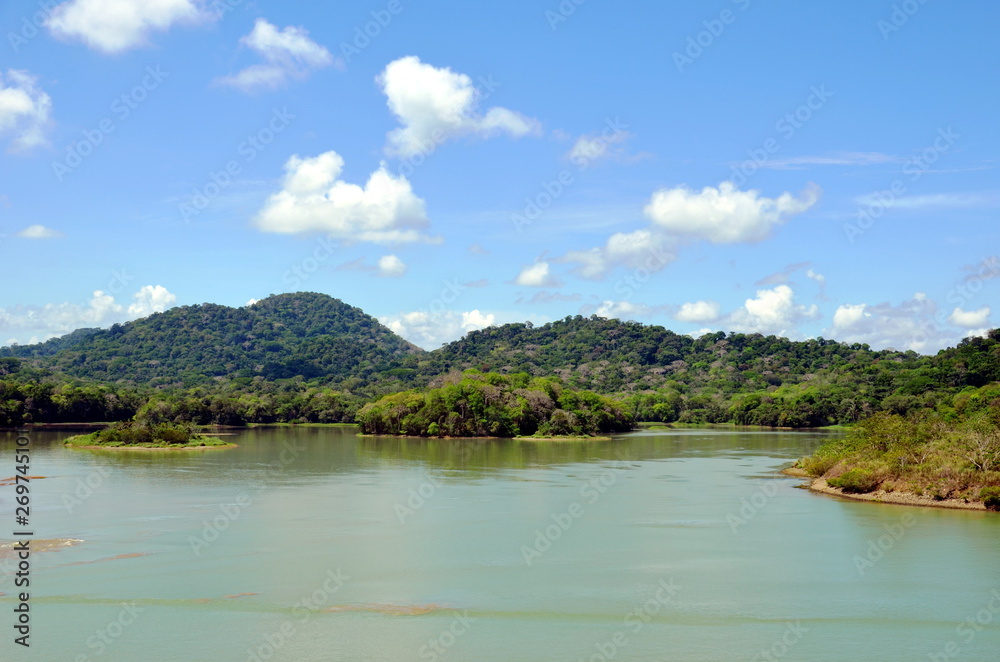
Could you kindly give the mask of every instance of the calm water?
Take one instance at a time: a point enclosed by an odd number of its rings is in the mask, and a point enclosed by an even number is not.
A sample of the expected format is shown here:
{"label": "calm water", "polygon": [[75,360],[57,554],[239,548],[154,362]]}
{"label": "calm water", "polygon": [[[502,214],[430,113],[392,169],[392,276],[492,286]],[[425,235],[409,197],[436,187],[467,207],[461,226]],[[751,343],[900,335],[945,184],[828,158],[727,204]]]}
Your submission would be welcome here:
{"label": "calm water", "polygon": [[[74,547],[33,555],[31,650],[13,646],[13,579],[0,579],[0,659],[129,661],[368,660],[673,660],[689,662],[769,659],[812,661],[996,660],[1000,650],[1000,516],[848,502],[810,494],[776,472],[792,458],[809,453],[825,436],[819,433],[684,430],[632,433],[607,442],[549,444],[507,441],[434,441],[357,438],[352,430],[307,428],[240,431],[237,450],[164,454],[72,451],[60,447],[61,433],[34,433],[32,474],[48,477],[33,483],[33,524],[36,537],[80,539]],[[0,537],[12,532],[13,488],[0,486]],[[0,479],[13,474],[13,436],[0,436]]]}

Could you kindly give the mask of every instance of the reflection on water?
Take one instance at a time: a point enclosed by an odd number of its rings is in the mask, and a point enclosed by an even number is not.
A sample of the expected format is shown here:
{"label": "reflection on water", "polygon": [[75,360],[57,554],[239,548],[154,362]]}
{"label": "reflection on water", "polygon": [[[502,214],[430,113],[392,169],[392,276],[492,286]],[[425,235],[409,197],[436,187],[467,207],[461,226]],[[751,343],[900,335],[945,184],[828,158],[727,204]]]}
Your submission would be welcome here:
{"label": "reflection on water", "polygon": [[[161,453],[69,450],[60,445],[67,433],[33,432],[32,473],[48,477],[33,484],[33,519],[39,539],[79,541],[33,557],[33,659],[144,660],[419,660],[535,660],[598,660],[619,633],[613,660],[749,660],[779,641],[791,622],[805,629],[783,660],[916,660],[945,649],[958,623],[990,604],[990,589],[1000,587],[1000,517],[986,513],[925,510],[834,500],[797,489],[800,482],[777,473],[788,461],[809,453],[832,433],[715,429],[646,430],[603,441],[547,442],[516,440],[361,438],[350,428],[254,428],[233,435],[240,447],[226,451]],[[992,660],[1000,645],[1000,615],[961,650],[962,660]],[[915,521],[862,573],[855,561],[909,512]],[[87,643],[122,616],[126,604],[142,610],[99,653]],[[13,578],[0,559],[0,604],[11,601]],[[0,488],[0,505],[11,510],[10,486]],[[14,434],[0,434],[0,450],[13,448]],[[11,641],[2,641],[0,659],[11,659]]]}

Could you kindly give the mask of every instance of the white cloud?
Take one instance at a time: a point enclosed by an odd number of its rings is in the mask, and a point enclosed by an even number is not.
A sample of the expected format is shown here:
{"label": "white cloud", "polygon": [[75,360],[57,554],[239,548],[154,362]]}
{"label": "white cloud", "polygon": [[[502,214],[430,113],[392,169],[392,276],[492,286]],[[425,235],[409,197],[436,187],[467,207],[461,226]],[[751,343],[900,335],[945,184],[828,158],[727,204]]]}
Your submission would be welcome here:
{"label": "white cloud", "polygon": [[407,270],[407,265],[399,258],[395,255],[391,254],[380,257],[378,261],[378,266],[379,274],[384,277],[399,277],[405,274]]}
{"label": "white cloud", "polygon": [[481,95],[467,75],[454,72],[449,68],[439,68],[423,63],[416,56],[408,56],[392,61],[376,79],[386,97],[389,108],[402,125],[388,134],[389,152],[404,157],[430,152],[440,144],[450,139],[465,136],[489,137],[501,133],[519,137],[540,132],[540,125],[538,121],[502,107],[491,107],[482,115],[477,110]]}
{"label": "white cloud", "polygon": [[772,230],[790,217],[804,212],[815,204],[819,196],[819,188],[813,185],[809,187],[797,198],[786,192],[776,198],[761,197],[757,190],[740,191],[730,182],[722,182],[718,188],[706,187],[697,193],[684,187],[658,190],[643,211],[656,227],[676,236],[704,240],[719,244],[726,244],[761,241],[769,236]]}
{"label": "white cloud", "polygon": [[164,309],[176,301],[176,297],[161,286],[146,285],[134,294],[135,303],[127,307],[116,302],[114,296],[101,290],[96,290],[85,304],[68,303],[46,304],[42,306],[17,306],[0,310],[0,336],[10,343],[29,344],[64,335],[80,328],[105,327],[149,314]]}
{"label": "white cloud", "polygon": [[913,350],[919,352],[932,352],[957,343],[967,332],[956,332],[945,324],[947,320],[934,301],[918,291],[913,298],[896,306],[886,302],[878,304],[846,304],[839,306],[833,317],[833,326],[823,334],[843,342],[867,344],[875,349]]}
{"label": "white cloud", "polygon": [[734,331],[750,333],[757,333],[794,338],[800,335],[796,327],[802,321],[814,319],[818,316],[818,308],[815,304],[808,307],[794,303],[794,290],[786,285],[779,285],[772,289],[758,290],[756,298],[747,299],[742,307],[729,316],[728,325]]}
{"label": "white cloud", "polygon": [[162,312],[176,303],[177,298],[175,294],[171,293],[164,287],[160,285],[145,285],[134,296],[135,302],[128,307],[128,313],[130,317],[135,318],[145,317],[157,312]]}
{"label": "white cloud", "polygon": [[372,174],[364,187],[340,180],[344,163],[342,157],[333,150],[315,157],[303,158],[296,155],[287,160],[282,190],[270,196],[254,221],[258,228],[266,232],[291,234],[296,233],[323,232],[335,239],[389,243],[428,240],[420,231],[428,225],[424,201],[415,195],[407,178],[393,176],[382,166]]}
{"label": "white cloud", "polygon": [[[971,208],[995,208],[1000,206],[1000,195],[995,192],[964,192],[903,196],[899,196],[893,199],[891,205],[894,209],[931,210]],[[857,198],[857,202],[862,205],[876,205],[883,204],[879,198],[873,194],[868,194]]]}
{"label": "white cloud", "polygon": [[192,24],[211,20],[216,16],[204,10],[200,0],[71,0],[56,7],[44,24],[54,36],[64,39],[81,41],[90,48],[110,54],[121,52],[147,44],[150,33],[167,30],[175,24],[184,23]]}
{"label": "white cloud", "polygon": [[806,166],[820,165],[847,166],[861,166],[878,165],[904,161],[904,158],[876,152],[845,152],[832,155],[822,156],[809,156],[769,159],[760,164],[761,167],[784,170],[792,170],[801,169]]}
{"label": "white cloud", "polygon": [[482,313],[479,309],[465,312],[447,311],[432,313],[425,311],[404,312],[397,315],[383,317],[379,320],[396,334],[421,347],[430,350],[438,348],[443,344],[460,338],[470,331],[485,328],[496,324],[496,316],[491,313]]}
{"label": "white cloud", "polygon": [[583,135],[578,138],[566,155],[567,159],[581,168],[586,168],[601,160],[624,160],[627,156],[624,144],[632,135],[626,131],[615,131],[608,136],[602,135]]}
{"label": "white cloud", "polygon": [[974,311],[965,311],[958,307],[956,307],[949,317],[949,322],[957,326],[969,329],[982,329],[989,325],[989,317],[991,313],[991,308],[987,306]]}
{"label": "white cloud", "polygon": [[706,187],[697,193],[684,187],[656,191],[643,211],[650,221],[649,227],[627,233],[619,232],[610,237],[605,246],[566,253],[562,260],[579,264],[575,270],[581,277],[592,279],[603,277],[617,265],[658,272],[676,259],[677,250],[686,242],[704,240],[719,244],[754,242],[766,239],[774,228],[793,216],[809,209],[818,200],[819,188],[811,184],[798,199],[787,192],[775,198],[761,197],[759,190],[740,191],[730,182],[722,182],[718,188]]}
{"label": "white cloud", "polygon": [[16,234],[17,237],[29,239],[40,240],[63,237],[62,233],[40,224],[36,224],[27,227]]}
{"label": "white cloud", "polygon": [[50,117],[52,106],[51,98],[37,86],[37,79],[26,71],[10,69],[5,76],[0,73],[0,136],[8,136],[11,140],[9,151],[21,152],[47,143],[46,132],[51,123]]}
{"label": "white cloud", "polygon": [[609,238],[605,246],[582,251],[570,251],[561,260],[568,262],[574,262],[579,265],[575,270],[582,278],[591,279],[601,278],[616,266],[624,266],[648,272],[660,271],[676,259],[673,240],[660,234],[645,230],[639,230],[628,233],[617,232]]}
{"label": "white cloud", "polygon": [[258,18],[251,33],[241,38],[240,42],[258,53],[268,63],[250,66],[233,75],[217,79],[216,83],[232,86],[247,92],[278,87],[286,83],[289,78],[305,78],[313,70],[341,63],[324,47],[311,40],[305,28],[289,26],[281,30],[264,19]]}
{"label": "white cloud", "polygon": [[524,268],[515,279],[514,284],[527,287],[558,287],[562,284],[550,272],[550,266],[547,262],[541,261]]}
{"label": "white cloud", "polygon": [[691,303],[684,303],[674,315],[675,319],[682,322],[703,323],[701,324],[717,321],[720,315],[720,306],[717,302],[709,300],[710,301],[698,301]]}
{"label": "white cloud", "polygon": [[641,317],[647,317],[657,312],[647,305],[634,303],[627,301],[619,301],[605,300],[598,306],[594,312],[597,316],[611,319],[614,318],[625,320],[637,320]]}

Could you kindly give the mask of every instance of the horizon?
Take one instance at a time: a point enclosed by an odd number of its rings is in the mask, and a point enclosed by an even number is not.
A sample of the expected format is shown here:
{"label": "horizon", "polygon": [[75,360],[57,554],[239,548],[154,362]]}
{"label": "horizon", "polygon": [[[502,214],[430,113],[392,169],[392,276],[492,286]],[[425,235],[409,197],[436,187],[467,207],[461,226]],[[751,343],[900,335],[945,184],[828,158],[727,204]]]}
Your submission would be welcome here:
{"label": "horizon", "polygon": [[[723,332],[727,337],[738,334],[747,335],[761,335],[765,337],[775,337],[793,342],[805,342],[817,340],[833,341],[848,346],[859,344],[867,346],[867,343],[851,343],[823,337],[795,339],[775,334],[762,334],[752,331],[737,331],[720,329],[699,334],[678,332],[663,324],[649,323],[603,316],[593,313],[589,315],[570,315],[548,321],[537,325],[530,320],[506,322],[468,331],[455,340],[444,342],[434,347],[423,346],[413,342],[397,333],[390,327],[383,325],[389,331],[423,351],[432,352],[452,343],[464,340],[469,334],[486,329],[514,325],[542,326],[560,323],[577,316],[587,319],[600,319],[630,324],[638,324],[649,327],[659,327],[671,333],[688,336],[696,340],[706,335]],[[360,310],[367,315],[363,308],[326,293],[310,291],[299,291],[276,294],[273,293],[259,299],[254,299],[241,306],[227,306],[210,302],[172,306],[162,311],[156,311],[149,315],[115,324],[127,325],[141,322],[151,317],[182,307],[194,307],[207,305],[224,306],[233,309],[250,309],[255,305],[272,297],[316,294],[334,299],[347,306]],[[109,327],[80,327],[65,334],[48,339],[58,339],[83,330],[107,331]],[[901,350],[893,347],[877,348],[869,347],[871,351],[890,351],[903,353],[916,350]],[[956,347],[959,343],[931,352],[915,352],[924,356],[933,356],[942,351]],[[42,341],[37,343],[20,344],[16,343],[1,345],[0,349],[14,347],[25,347],[46,342]],[[979,336],[968,336],[964,339]]]}
{"label": "horizon", "polygon": [[111,21],[112,5],[88,0],[14,0],[0,7],[6,65],[0,68],[0,257],[11,275],[0,299],[0,344],[33,344],[86,327],[104,328],[175,306],[210,301],[238,308],[262,292],[347,292],[392,331],[420,347],[435,347],[491,325],[522,321],[540,324],[578,314],[633,320],[690,335],[722,330],[803,339],[819,337],[930,354],[995,326],[999,191],[995,173],[1000,140],[993,120],[995,53],[978,47],[991,42],[1000,6],[851,1],[830,6],[726,0],[713,7],[636,4],[633,12],[601,4],[531,0],[490,8],[443,0],[430,11],[401,0],[359,6],[156,0],[163,10]]}

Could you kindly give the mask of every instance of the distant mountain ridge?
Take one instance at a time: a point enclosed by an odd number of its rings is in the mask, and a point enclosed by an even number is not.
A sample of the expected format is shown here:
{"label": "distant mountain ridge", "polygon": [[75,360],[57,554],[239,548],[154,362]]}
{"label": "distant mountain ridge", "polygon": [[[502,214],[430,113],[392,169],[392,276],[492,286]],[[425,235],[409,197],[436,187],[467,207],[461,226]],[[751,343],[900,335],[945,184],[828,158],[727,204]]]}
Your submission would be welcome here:
{"label": "distant mountain ridge", "polygon": [[560,377],[568,385],[610,394],[665,390],[708,399],[826,382],[832,389],[876,402],[891,396],[913,398],[922,389],[959,389],[1000,380],[1000,335],[993,331],[987,339],[970,339],[933,357],[823,339],[795,341],[769,335],[715,332],[695,338],[654,325],[577,315],[540,326],[518,322],[479,330],[429,353],[416,347],[361,310],[327,295],[311,292],[274,295],[242,308],[205,304],[179,307],[108,329],[82,329],[45,343],[0,349],[0,356],[18,357],[35,367],[82,380],[165,387],[253,380],[275,381],[295,378],[351,392],[383,393],[436,383],[445,374],[466,369]]}

